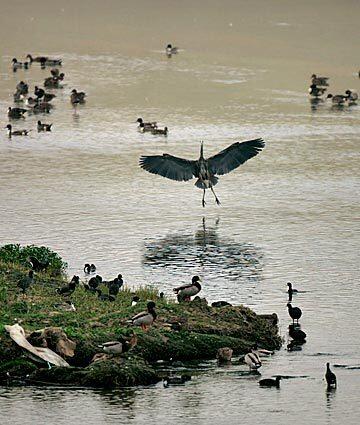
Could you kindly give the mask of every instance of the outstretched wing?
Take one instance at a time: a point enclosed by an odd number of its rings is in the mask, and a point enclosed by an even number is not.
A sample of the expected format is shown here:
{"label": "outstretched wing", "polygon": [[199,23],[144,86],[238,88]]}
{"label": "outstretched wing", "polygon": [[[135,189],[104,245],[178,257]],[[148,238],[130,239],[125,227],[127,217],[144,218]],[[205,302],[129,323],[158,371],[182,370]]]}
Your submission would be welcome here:
{"label": "outstretched wing", "polygon": [[162,155],[148,156],[141,156],[139,162],[140,167],[147,171],[151,173],[160,175],[167,178],[178,181],[186,181],[192,179],[195,175],[196,169],[195,165],[196,161],[187,160],[182,158],[180,158],[167,154]]}
{"label": "outstretched wing", "polygon": [[228,173],[244,163],[251,158],[257,155],[265,145],[264,140],[260,138],[254,140],[246,141],[241,143],[237,142],[231,145],[219,153],[211,157],[206,161],[208,161],[209,169],[212,174],[222,175]]}

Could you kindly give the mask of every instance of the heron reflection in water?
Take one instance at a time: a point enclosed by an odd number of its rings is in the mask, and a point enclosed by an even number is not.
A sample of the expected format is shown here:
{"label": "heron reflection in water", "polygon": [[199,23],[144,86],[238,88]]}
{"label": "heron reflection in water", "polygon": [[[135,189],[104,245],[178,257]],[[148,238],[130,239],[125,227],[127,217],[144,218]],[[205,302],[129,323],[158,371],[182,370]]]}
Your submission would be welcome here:
{"label": "heron reflection in water", "polygon": [[203,190],[202,206],[205,207],[205,190],[210,189],[214,195],[216,203],[220,206],[220,202],[215,193],[213,187],[218,183],[218,177],[215,175],[222,175],[230,172],[246,162],[248,160],[258,154],[265,145],[264,141],[260,138],[243,142],[236,142],[212,157],[205,159],[203,155],[203,142],[201,142],[200,157],[198,160],[188,160],[167,154],[150,156],[141,156],[139,162],[140,167],[151,173],[160,175],[167,178],[178,181],[188,181],[195,177],[198,178],[194,185]]}
{"label": "heron reflection in water", "polygon": [[214,270],[217,278],[223,276],[229,279],[234,280],[244,279],[253,281],[257,281],[261,280],[262,272],[262,252],[256,247],[249,243],[238,243],[231,239],[219,235],[219,227],[220,219],[216,220],[214,225],[207,226],[203,217],[201,229],[200,227],[195,233],[182,233],[180,232],[168,235],[159,239],[145,240],[144,252],[142,261],[145,267],[156,269],[171,268],[178,273],[207,274]]}

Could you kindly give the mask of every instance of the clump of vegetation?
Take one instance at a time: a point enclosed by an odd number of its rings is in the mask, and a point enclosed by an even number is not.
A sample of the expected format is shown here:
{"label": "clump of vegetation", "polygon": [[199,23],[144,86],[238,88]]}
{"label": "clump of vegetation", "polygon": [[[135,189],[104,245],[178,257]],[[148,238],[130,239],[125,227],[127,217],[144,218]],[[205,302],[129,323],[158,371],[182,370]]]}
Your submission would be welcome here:
{"label": "clump of vegetation", "polygon": [[[28,266],[17,262],[2,260],[0,264],[0,370],[5,377],[8,369],[17,373],[16,365],[8,361],[29,361],[27,354],[12,341],[3,326],[18,323],[29,333],[47,327],[60,327],[76,345],[74,356],[65,359],[73,368],[39,369],[39,364],[31,375],[33,381],[56,382],[96,386],[115,386],[145,384],[157,381],[156,370],[150,364],[159,360],[177,360],[184,361],[215,358],[218,348],[228,346],[234,350],[234,355],[243,354],[256,342],[263,347],[271,350],[279,348],[281,344],[276,323],[265,316],[257,315],[251,310],[244,306],[213,308],[202,299],[180,304],[169,298],[160,298],[157,290],[150,287],[141,287],[134,290],[124,287],[113,302],[100,301],[95,293],[88,291],[80,284],[71,296],[71,300],[76,307],[76,311],[66,311],[57,307],[67,299],[56,293],[56,288],[66,284],[66,278],[63,274],[51,277],[47,272],[35,273],[34,281],[23,295],[18,286],[19,279],[28,274]],[[129,352],[120,356],[120,361],[107,360],[91,363],[95,354],[100,353],[99,344],[131,336],[133,330],[137,336],[137,345]],[[130,326],[126,320],[145,309],[149,300],[155,301],[158,317],[148,332]],[[135,294],[141,299],[136,306],[132,306],[131,300]],[[106,292],[106,287],[99,287]],[[61,268],[66,263],[61,262]]]}
{"label": "clump of vegetation", "polygon": [[41,262],[47,264],[46,271],[53,275],[64,273],[67,267],[67,265],[58,254],[47,247],[41,246],[40,247],[32,245],[22,246],[19,244],[8,244],[0,247],[0,261],[4,263],[13,264],[25,267],[30,267],[29,257],[34,257]]}

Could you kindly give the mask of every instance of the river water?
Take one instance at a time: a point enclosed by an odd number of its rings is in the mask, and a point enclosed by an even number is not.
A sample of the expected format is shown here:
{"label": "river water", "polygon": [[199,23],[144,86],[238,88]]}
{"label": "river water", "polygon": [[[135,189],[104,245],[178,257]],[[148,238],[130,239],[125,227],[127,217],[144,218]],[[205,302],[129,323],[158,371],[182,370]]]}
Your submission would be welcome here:
{"label": "river water", "polygon": [[[335,109],[328,103],[311,105],[306,94],[311,73],[330,76],[330,93],[339,94],[349,88],[359,91],[359,2],[326,0],[294,2],[277,0],[241,1],[138,1],[1,1],[0,32],[0,92],[1,128],[7,124],[6,112],[17,82],[22,79],[34,86],[50,74],[35,64],[27,71],[11,72],[10,61],[14,56],[21,60],[28,53],[63,57],[64,89],[56,91],[55,110],[48,116],[30,116],[13,127],[33,129],[29,137],[7,139],[5,130],[0,131],[0,243],[44,244],[55,250],[69,263],[69,274],[80,273],[85,262],[95,262],[99,273],[108,279],[121,271],[129,287],[151,283],[170,295],[174,286],[188,281],[194,273],[203,276],[203,295],[210,301],[222,299],[252,307],[257,313],[278,313],[281,334],[287,342],[286,281],[305,292],[295,295],[293,304],[303,309],[302,326],[309,338],[301,351],[289,353],[283,348],[262,365],[262,377],[284,375],[280,390],[261,389],[242,365],[219,369],[212,361],[199,365],[191,382],[164,390],[161,383],[152,387],[105,392],[86,389],[41,388],[0,388],[1,424],[150,424],[236,424],[240,423],[299,424],[359,423],[360,348],[358,311],[359,305],[359,178],[360,106]],[[267,146],[262,153],[232,173],[221,177],[216,189],[222,205],[216,206],[210,192],[204,209],[201,205],[202,192],[189,183],[177,183],[146,173],[138,167],[139,155],[167,152],[184,158],[198,158],[201,139],[208,157],[234,142],[263,136]],[[169,127],[168,138],[137,133],[135,121],[139,116]],[[327,393],[324,378],[325,362],[348,366],[334,369],[339,381],[337,392]],[[89,94],[87,104],[73,110],[68,95],[74,87]],[[54,123],[52,133],[37,134],[36,120]],[[170,42],[181,47],[179,54],[168,59],[163,47]]]}

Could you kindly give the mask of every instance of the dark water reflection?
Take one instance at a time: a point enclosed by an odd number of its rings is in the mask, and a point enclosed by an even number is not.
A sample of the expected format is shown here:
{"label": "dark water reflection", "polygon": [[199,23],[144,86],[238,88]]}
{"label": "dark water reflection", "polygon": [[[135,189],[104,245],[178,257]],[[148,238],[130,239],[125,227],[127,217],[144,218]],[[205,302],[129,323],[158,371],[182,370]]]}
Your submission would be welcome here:
{"label": "dark water reflection", "polygon": [[186,232],[171,234],[159,239],[145,240],[143,257],[142,261],[144,266],[155,269],[164,267],[172,269],[175,273],[183,272],[188,273],[188,269],[199,269],[209,275],[216,271],[217,277],[225,277],[230,280],[246,280],[257,281],[261,280],[263,265],[263,255],[260,249],[247,242],[240,243],[235,241],[228,237],[223,237],[219,235],[220,220],[218,218],[214,224],[207,224],[205,218],[203,218],[201,228],[192,234]]}

